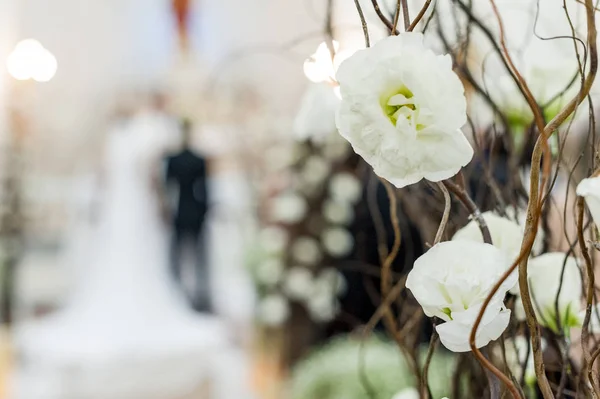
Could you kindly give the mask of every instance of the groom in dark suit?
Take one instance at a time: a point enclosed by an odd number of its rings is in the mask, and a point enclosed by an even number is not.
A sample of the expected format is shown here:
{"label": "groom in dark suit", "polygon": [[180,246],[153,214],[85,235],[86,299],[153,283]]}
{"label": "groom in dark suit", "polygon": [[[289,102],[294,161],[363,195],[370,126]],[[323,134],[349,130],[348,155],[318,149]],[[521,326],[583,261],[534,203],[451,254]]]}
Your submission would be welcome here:
{"label": "groom in dark suit", "polygon": [[181,281],[182,255],[187,252],[193,255],[195,270],[195,292],[192,299],[194,308],[199,311],[210,311],[208,271],[206,263],[202,257],[200,238],[208,206],[206,160],[191,149],[190,140],[192,125],[189,120],[185,120],[181,123],[182,137],[182,148],[180,152],[167,158],[166,176],[168,191],[172,194],[174,209],[172,220],[173,226],[173,238],[171,252],[172,270],[174,278],[179,282]]}

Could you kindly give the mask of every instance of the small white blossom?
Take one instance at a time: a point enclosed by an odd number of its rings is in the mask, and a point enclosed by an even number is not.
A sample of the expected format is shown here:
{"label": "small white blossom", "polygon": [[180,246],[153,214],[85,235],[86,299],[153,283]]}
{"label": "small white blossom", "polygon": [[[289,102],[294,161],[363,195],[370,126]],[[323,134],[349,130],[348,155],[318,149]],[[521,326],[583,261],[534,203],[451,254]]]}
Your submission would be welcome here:
{"label": "small white blossom", "polygon": [[307,298],[306,305],[312,319],[318,322],[327,322],[333,320],[339,312],[340,307],[339,303],[335,297],[326,293],[314,293]]}
{"label": "small white blossom", "polygon": [[347,288],[347,284],[345,278],[340,272],[333,268],[324,268],[319,274],[315,281],[315,290],[320,291],[330,292],[332,296],[337,296],[341,295],[346,292]]}
{"label": "small white blossom", "polygon": [[438,56],[424,46],[422,33],[403,33],[397,36],[390,36],[378,42],[372,47],[357,52],[341,64],[336,77],[340,84],[342,101],[336,117],[336,123],[340,134],[350,142],[355,152],[371,165],[376,173],[398,187],[403,187],[421,180],[440,181],[453,176],[472,159],[473,149],[460,129],[466,122],[466,101],[462,84],[452,69],[452,59],[448,56]]}
{"label": "small white blossom", "polygon": [[355,203],[359,201],[362,195],[362,185],[359,179],[353,174],[346,172],[342,172],[332,176],[329,186],[329,192],[331,197],[335,200],[341,202]]}
{"label": "small white blossom", "polygon": [[301,221],[305,216],[308,210],[308,206],[304,198],[292,192],[286,192],[274,198],[271,204],[270,216],[272,221],[291,224]]}
{"label": "small white blossom", "polygon": [[312,273],[304,267],[295,266],[290,269],[285,277],[283,288],[284,292],[290,299],[300,301],[305,300],[311,296],[314,288],[314,281]]}
{"label": "small white blossom", "polygon": [[600,176],[597,177],[587,178],[582,180],[577,187],[577,195],[584,197],[587,206],[597,227],[600,226]]}
{"label": "small white blossom", "polygon": [[[492,245],[468,241],[451,241],[440,243],[434,246],[417,260],[407,278],[406,284],[422,307],[425,314],[430,317],[436,316],[446,322],[435,327],[442,343],[448,349],[455,352],[470,351],[469,337],[476,318],[489,292],[508,267],[508,259],[502,251]],[[486,309],[476,334],[476,346],[481,347],[498,338],[508,325],[511,311],[506,309],[503,302],[507,291],[516,283],[518,276],[513,272],[492,298]]]}
{"label": "small white blossom", "polygon": [[[562,329],[567,332],[572,327],[579,327],[582,321],[579,316],[581,308],[582,290],[581,274],[575,258],[567,256],[563,253],[547,253],[530,260],[527,267],[529,288],[534,310],[540,324],[558,333],[557,318],[555,303],[560,286],[560,294],[558,304],[559,319]],[[525,318],[523,306],[520,299],[515,306],[515,314],[517,319],[524,320]],[[565,266],[563,275],[563,264]]]}
{"label": "small white blossom", "polygon": [[301,172],[301,177],[303,181],[310,185],[321,184],[327,177],[330,171],[330,165],[324,158],[319,156],[313,155],[308,158],[305,162],[303,168]]}
{"label": "small white blossom", "polygon": [[286,230],[280,227],[271,226],[263,229],[259,232],[259,242],[263,250],[264,250],[268,253],[280,253],[284,251],[289,239],[288,234]]}
{"label": "small white blossom", "polygon": [[281,259],[277,258],[270,258],[265,260],[259,264],[256,270],[256,277],[259,282],[265,285],[272,286],[278,284],[282,277],[285,267]]}
{"label": "small white blossom", "polygon": [[311,237],[307,236],[301,236],[296,239],[293,243],[291,247],[291,255],[293,260],[301,264],[312,266],[317,264],[322,258],[322,253],[319,244],[317,240]]}
{"label": "small white blossom", "polygon": [[[505,346],[506,362],[514,377],[519,379],[523,373],[522,365],[525,364],[525,383],[530,386],[535,384],[537,377],[535,371],[533,353],[528,342],[528,339],[521,335],[505,340]],[[501,358],[503,355],[500,347],[495,347],[494,351],[497,357]],[[542,337],[541,346],[543,352],[546,346],[546,342]]]}
{"label": "small white blossom", "polygon": [[346,225],[350,224],[353,220],[354,216],[354,211],[352,205],[346,202],[331,200],[326,200],[323,205],[323,215],[328,222],[332,224],[337,224]]}
{"label": "small white blossom", "polygon": [[418,390],[414,388],[407,388],[395,394],[392,398],[393,399],[419,399],[420,397]]}
{"label": "small white blossom", "polygon": [[289,303],[286,298],[278,294],[270,294],[262,299],[258,305],[257,313],[257,317],[259,321],[268,326],[275,327],[282,325],[288,320],[291,313]]}
{"label": "small white blossom", "polygon": [[334,227],[326,229],[322,234],[322,240],[323,246],[328,254],[334,257],[339,258],[345,257],[351,253],[354,247],[354,239],[352,235],[349,231],[343,228]]}

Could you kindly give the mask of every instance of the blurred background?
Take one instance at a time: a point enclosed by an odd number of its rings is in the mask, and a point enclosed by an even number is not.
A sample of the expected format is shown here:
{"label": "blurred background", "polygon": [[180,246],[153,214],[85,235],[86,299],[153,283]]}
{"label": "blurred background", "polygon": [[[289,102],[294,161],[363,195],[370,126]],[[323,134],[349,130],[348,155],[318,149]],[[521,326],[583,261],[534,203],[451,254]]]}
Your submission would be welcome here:
{"label": "blurred background", "polygon": [[[348,382],[342,385],[349,395],[356,389],[357,342],[345,335],[331,342],[334,366],[308,364],[298,379],[302,388],[291,388],[291,370],[311,349],[368,321],[377,300],[363,289],[350,297],[350,286],[363,283],[367,257],[378,263],[378,253],[356,254],[354,242],[372,240],[374,228],[365,206],[359,207],[368,174],[336,132],[333,116],[338,99],[332,76],[340,60],[362,45],[362,31],[353,5],[312,0],[298,2],[219,0],[0,0],[0,262],[1,268],[0,397],[13,399],[264,398],[297,397],[324,398],[328,385],[312,390],[322,376],[337,369]],[[388,367],[404,367],[393,345],[375,340],[372,349],[380,359],[393,355],[374,375],[390,374],[387,398],[402,385]],[[341,55],[332,61],[326,40]],[[336,43],[330,41],[332,24],[337,28]],[[371,11],[376,36],[379,22]]]}

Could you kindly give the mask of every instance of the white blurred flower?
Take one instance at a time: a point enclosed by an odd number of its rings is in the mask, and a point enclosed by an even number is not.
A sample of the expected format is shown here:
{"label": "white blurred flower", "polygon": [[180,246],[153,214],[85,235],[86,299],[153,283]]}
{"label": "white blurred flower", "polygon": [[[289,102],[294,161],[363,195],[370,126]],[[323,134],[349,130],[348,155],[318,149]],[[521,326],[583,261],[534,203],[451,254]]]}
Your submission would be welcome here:
{"label": "white blurred flower", "polygon": [[270,226],[262,229],[258,234],[260,246],[268,253],[280,253],[284,251],[289,239],[287,231],[283,228],[274,226]]}
{"label": "white blurred flower", "polygon": [[302,264],[311,266],[317,264],[322,258],[322,253],[319,244],[317,240],[311,237],[307,236],[299,236],[293,243],[291,247],[291,255],[293,260],[297,262]]}
{"label": "white blurred flower", "polygon": [[271,204],[270,215],[272,221],[286,223],[290,224],[299,222],[304,218],[307,212],[308,206],[304,198],[292,192],[286,192],[274,198]]}
{"label": "white blurred flower", "polygon": [[342,101],[336,117],[336,123],[340,133],[352,144],[353,149],[371,165],[376,173],[398,187],[403,187],[421,180],[440,181],[453,176],[472,159],[473,149],[460,129],[466,123],[466,101],[462,84],[452,69],[452,62],[450,56],[438,56],[424,46],[422,33],[403,33],[398,36],[390,36],[378,42],[372,47],[357,52],[342,63],[336,76],[341,88]]}
{"label": "white blurred flower", "polygon": [[301,177],[303,181],[309,184],[315,185],[316,184],[321,184],[327,177],[330,171],[330,165],[324,158],[319,156],[313,155],[308,158],[305,163],[301,172]]}
{"label": "white blurred flower", "polygon": [[288,319],[291,313],[289,303],[286,298],[278,294],[270,294],[262,299],[258,304],[257,313],[257,317],[260,322],[268,326],[275,327],[284,324]]}
{"label": "white blurred flower", "polygon": [[259,282],[265,285],[272,286],[278,284],[282,277],[285,268],[284,264],[281,259],[275,258],[266,259],[257,266],[256,273],[256,277]]}
{"label": "white blurred flower", "polygon": [[325,136],[335,133],[335,113],[340,101],[330,86],[322,83],[310,83],[302,99],[299,111],[294,121],[293,128],[294,137],[298,140],[314,139],[321,142]]}
{"label": "white blurred flower", "polygon": [[[523,373],[522,365],[525,364],[525,383],[530,386],[535,384],[537,378],[534,364],[533,353],[528,342],[528,339],[521,335],[506,339],[505,344],[506,362],[514,377],[519,379]],[[502,352],[500,347],[495,347],[494,351],[497,357],[502,358]],[[542,337],[541,346],[543,352],[546,346],[546,342]]]}
{"label": "white blurred flower", "polygon": [[338,201],[334,200],[326,200],[323,205],[323,215],[328,222],[332,224],[336,224],[347,225],[353,221],[354,217],[354,213],[353,206],[347,202]]}
{"label": "white blurred flower", "polygon": [[334,161],[342,159],[346,157],[353,152],[352,151],[351,147],[346,140],[337,133],[335,130],[334,133],[327,137],[322,146],[321,151],[324,157],[330,160]]}
{"label": "white blurred flower", "polygon": [[327,322],[333,320],[338,313],[340,308],[339,303],[335,297],[327,293],[316,292],[309,296],[306,301],[306,305],[312,319],[318,322]]}
{"label": "white blurred flower", "polygon": [[330,267],[322,270],[317,277],[315,281],[315,291],[331,292],[332,296],[337,296],[341,295],[346,292],[347,288],[347,284],[345,279],[343,275],[337,270]]}
{"label": "white blurred flower", "polygon": [[326,252],[333,257],[341,258],[350,254],[354,247],[354,239],[352,235],[349,231],[343,228],[333,227],[325,230],[322,234],[322,242]]}
{"label": "white blurred flower", "polygon": [[[523,236],[524,234],[527,216],[527,210],[520,207],[516,207],[509,206],[504,210],[507,217],[511,220],[516,220],[521,227],[522,231],[521,235]],[[532,247],[531,254],[533,256],[540,255],[543,251],[545,237],[545,233],[541,225],[541,220],[539,228],[538,226],[538,231]]]}
{"label": "white blurred flower", "polygon": [[419,399],[420,397],[419,393],[417,389],[410,387],[412,388],[407,388],[395,394],[392,398],[393,399]]}
{"label": "white blurred flower", "polygon": [[[580,327],[582,320],[580,316],[582,293],[582,285],[581,274],[575,258],[567,256],[565,262],[565,253],[547,253],[530,260],[528,264],[528,278],[530,294],[535,312],[540,324],[558,333],[557,318],[555,303],[559,288],[561,285],[558,306],[559,319],[562,328],[567,334],[571,327]],[[520,320],[525,320],[523,305],[519,299],[515,306],[515,316]],[[561,284],[561,273],[562,275],[562,287]],[[565,266],[563,274],[563,263]]]}
{"label": "white blurred flower", "polygon": [[292,300],[304,300],[310,297],[314,288],[314,281],[312,273],[304,267],[295,266],[290,269],[285,277],[283,288],[285,294]]}
{"label": "white blurred flower", "polygon": [[360,200],[362,193],[362,185],[359,179],[353,174],[345,172],[341,172],[334,175],[331,179],[329,186],[329,192],[331,197],[335,200],[343,202],[355,203]]}
{"label": "white blurred flower", "polygon": [[[489,229],[493,245],[504,252],[511,262],[515,260],[519,255],[524,234],[524,227],[513,220],[498,215],[493,212],[485,212],[482,215]],[[465,226],[457,231],[451,241],[470,241],[483,242],[483,237],[477,221],[473,220]],[[543,244],[543,237],[538,233],[534,246],[537,251],[531,250],[533,255],[540,251]]]}
{"label": "white blurred flower", "polygon": [[[492,288],[507,269],[509,261],[504,253],[493,245],[468,241],[451,241],[440,243],[434,246],[417,260],[407,278],[406,284],[422,307],[426,315],[430,317],[436,316],[446,322],[436,327],[442,344],[451,351],[458,352],[470,351],[469,338],[472,327],[485,299]],[[500,336],[508,325],[511,311],[506,309],[503,302],[507,291],[516,283],[518,276],[513,272],[496,293],[487,307],[476,335],[476,347],[483,347]]]}
{"label": "white blurred flower", "polygon": [[600,227],[600,176],[583,179],[578,185],[577,188],[577,195],[584,197],[587,206],[597,227]]}

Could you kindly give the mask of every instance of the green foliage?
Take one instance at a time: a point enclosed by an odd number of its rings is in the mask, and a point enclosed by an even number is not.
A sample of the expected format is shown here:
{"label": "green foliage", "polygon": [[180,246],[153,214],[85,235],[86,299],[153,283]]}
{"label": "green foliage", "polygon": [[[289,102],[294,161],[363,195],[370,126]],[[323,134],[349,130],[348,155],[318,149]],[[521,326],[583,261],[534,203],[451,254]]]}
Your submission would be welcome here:
{"label": "green foliage", "polygon": [[[398,347],[394,343],[375,337],[365,340],[361,349],[361,339],[346,336],[335,339],[315,351],[297,365],[293,371],[290,389],[292,399],[363,399],[372,397],[374,399],[391,399],[397,392],[410,387],[416,387],[415,379]],[[437,398],[449,395],[452,374],[455,364],[454,358],[442,349],[438,347],[430,365],[429,378],[433,396]],[[420,352],[423,361],[428,350],[425,346]],[[365,387],[366,380],[373,396],[370,395]]]}

